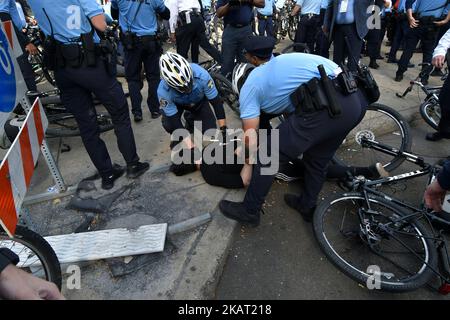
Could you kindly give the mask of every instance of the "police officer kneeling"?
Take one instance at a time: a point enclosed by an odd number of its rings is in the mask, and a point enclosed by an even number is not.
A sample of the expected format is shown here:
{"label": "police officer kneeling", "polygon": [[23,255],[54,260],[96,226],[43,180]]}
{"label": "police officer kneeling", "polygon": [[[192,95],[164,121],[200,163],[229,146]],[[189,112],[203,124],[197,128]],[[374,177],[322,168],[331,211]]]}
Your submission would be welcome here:
{"label": "police officer kneeling", "polygon": [[[121,86],[115,77],[116,62],[114,58],[114,47],[105,40],[100,41],[95,31],[103,32],[107,29],[103,10],[95,0],[59,0],[56,6],[54,0],[30,0],[29,2],[45,36],[45,62],[48,68],[55,71],[56,83],[61,92],[61,98],[64,105],[75,117],[80,130],[82,140],[92,161],[102,177],[102,188],[111,189],[114,185],[114,181],[124,173],[124,169],[120,167],[113,167],[106,145],[100,136],[96,112],[93,102],[92,93],[100,100],[112,117],[119,149],[127,163],[127,177],[136,178],[148,170],[150,164],[139,162],[126,99]],[[67,28],[70,21],[80,22],[72,24]]]}
{"label": "police officer kneeling", "polygon": [[[333,62],[320,56],[300,53],[285,54],[276,57],[272,57],[273,39],[261,37],[251,37],[245,44],[247,60],[253,64],[238,65],[233,72],[233,87],[240,91],[240,108],[244,131],[261,128],[260,119],[285,113],[291,114],[279,127],[279,166],[283,167],[291,160],[302,158],[305,166],[305,173],[303,193],[299,196],[286,194],[284,199],[288,205],[300,212],[306,221],[311,221],[318,195],[324,183],[328,164],[346,136],[363,118],[368,102],[365,96],[357,86],[351,74],[343,71]],[[252,226],[258,226],[260,219],[260,213],[264,200],[270,189],[274,176],[260,174],[263,167],[259,160],[254,166],[252,179],[243,202],[221,201],[219,206],[222,213],[227,217]],[[247,148],[256,145],[250,135],[246,142]],[[246,159],[250,155],[247,150]]]}

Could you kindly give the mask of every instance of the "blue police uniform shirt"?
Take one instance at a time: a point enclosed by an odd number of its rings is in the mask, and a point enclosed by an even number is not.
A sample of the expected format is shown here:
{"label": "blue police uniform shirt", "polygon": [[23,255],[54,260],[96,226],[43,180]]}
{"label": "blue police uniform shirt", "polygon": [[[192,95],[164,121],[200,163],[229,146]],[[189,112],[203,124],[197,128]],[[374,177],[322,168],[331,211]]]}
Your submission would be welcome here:
{"label": "blue police uniform shirt", "polygon": [[336,23],[339,24],[350,24],[355,22],[354,13],[354,1],[356,0],[348,0],[348,4],[346,12],[341,12],[341,8],[344,0],[340,0],[339,2],[338,11],[339,9],[336,19]]}
{"label": "blue police uniform shirt", "polygon": [[112,8],[119,10],[119,19],[120,27],[125,31],[130,31],[137,34],[138,36],[155,35],[157,32],[157,18],[156,13],[163,13],[166,7],[163,0],[143,0],[139,8],[140,1],[120,0],[112,0],[111,3]]}
{"label": "blue police uniform shirt", "polygon": [[211,6],[211,0],[201,0],[202,4],[203,7],[206,8],[210,8]]}
{"label": "blue police uniform shirt", "polygon": [[265,0],[265,7],[263,8],[258,8],[257,11],[261,14],[267,16],[272,16],[273,14],[273,12],[274,0]]}
{"label": "blue police uniform shirt", "polygon": [[300,53],[282,54],[281,55],[256,68],[252,71],[242,87],[240,94],[240,117],[243,119],[251,119],[259,117],[262,112],[269,114],[293,113],[295,109],[290,99],[290,94],[296,90],[299,86],[315,77],[320,78],[320,74],[317,68],[317,66],[322,64],[330,77],[336,76],[340,71],[339,66],[332,61],[316,55]]}
{"label": "blue police uniform shirt", "polygon": [[445,10],[449,8],[449,4],[447,4],[447,0],[417,0],[416,3],[416,7],[414,11],[422,16],[432,16],[436,18],[441,18],[445,11]]}
{"label": "blue police uniform shirt", "polygon": [[26,26],[26,22],[24,23],[21,18],[19,13],[17,9],[15,0],[0,0],[0,12],[9,14],[14,24],[19,30],[25,28]]}
{"label": "blue police uniform shirt", "polygon": [[[51,36],[53,27],[53,35],[55,39],[65,44],[71,43],[79,41],[80,35],[91,32],[92,28],[89,19],[95,16],[103,14],[103,8],[94,0],[59,0],[55,6],[55,0],[27,0],[33,11],[41,29],[47,36]],[[98,44],[99,38],[95,33],[94,39]],[[43,10],[44,8],[49,18],[45,15]]]}
{"label": "blue police uniform shirt", "polygon": [[170,87],[164,80],[161,80],[157,92],[162,110],[167,117],[173,116],[178,113],[178,109],[176,105],[188,105],[197,104],[203,100],[205,96],[209,100],[215,99],[218,95],[218,93],[213,80],[207,71],[203,68],[196,64],[191,63],[194,77],[193,88],[190,94],[183,94]]}
{"label": "blue police uniform shirt", "polygon": [[[247,5],[243,5],[241,6],[237,6],[231,7],[228,13],[224,18],[224,24],[227,25],[229,24],[234,25],[249,25],[252,21],[254,16],[253,13],[253,6]],[[218,0],[216,4],[216,9],[225,5],[229,3],[229,0]]]}
{"label": "blue police uniform shirt", "polygon": [[331,0],[322,0],[321,3],[321,9],[327,9],[330,4],[331,4]]}
{"label": "blue police uniform shirt", "polygon": [[301,7],[301,14],[320,14],[321,4],[322,6],[322,0],[296,0],[296,4]]}

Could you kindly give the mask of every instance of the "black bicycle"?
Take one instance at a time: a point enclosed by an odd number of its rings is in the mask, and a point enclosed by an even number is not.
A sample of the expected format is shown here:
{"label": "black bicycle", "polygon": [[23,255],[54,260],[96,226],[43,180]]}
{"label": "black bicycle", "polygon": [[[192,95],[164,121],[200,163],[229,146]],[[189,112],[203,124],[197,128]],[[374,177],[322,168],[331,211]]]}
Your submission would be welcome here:
{"label": "black bicycle", "polygon": [[47,241],[38,234],[23,226],[17,226],[15,234],[12,238],[0,227],[0,248],[6,248],[11,250],[19,256],[20,260],[17,266],[23,270],[30,273],[35,276],[54,283],[61,290],[62,278],[60,264],[54,251]]}
{"label": "black bicycle", "polygon": [[[365,286],[392,292],[402,292],[411,291],[427,285],[443,293],[448,293],[450,278],[450,264],[446,242],[442,229],[450,229],[450,222],[441,214],[427,209],[423,203],[418,207],[394,198],[381,191],[379,187],[401,181],[407,181],[414,178],[428,175],[429,184],[436,177],[440,165],[430,166],[421,158],[411,153],[399,150],[362,137],[361,142],[364,146],[395,157],[400,156],[419,166],[420,170],[371,181],[361,177],[353,177],[347,186],[350,191],[325,200],[316,209],[313,222],[314,234],[324,254],[337,268],[352,279]],[[440,279],[441,287],[437,288],[428,284],[434,274]]]}
{"label": "black bicycle", "polygon": [[[422,91],[426,95],[424,100],[419,107],[420,113],[425,122],[433,128],[433,129],[438,130],[438,125],[440,121],[441,117],[441,111],[439,101],[439,96],[442,86],[428,86],[423,84],[423,79],[427,76],[433,72],[434,68],[432,64],[427,63],[423,64],[419,64],[424,68],[414,80],[410,81],[410,85],[403,94],[396,93],[396,97],[403,98],[413,90],[414,86],[418,86]],[[442,77],[442,81],[445,81],[448,75],[448,73]]]}

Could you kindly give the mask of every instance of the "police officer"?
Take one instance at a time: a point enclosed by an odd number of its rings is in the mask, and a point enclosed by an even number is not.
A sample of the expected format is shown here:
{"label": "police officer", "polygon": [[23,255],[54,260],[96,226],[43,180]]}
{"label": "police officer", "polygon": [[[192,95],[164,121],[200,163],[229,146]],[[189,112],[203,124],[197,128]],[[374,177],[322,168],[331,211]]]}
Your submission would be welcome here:
{"label": "police officer", "polygon": [[290,16],[295,16],[301,13],[295,37],[295,42],[300,43],[306,43],[309,49],[310,53],[316,53],[315,49],[316,35],[317,35],[320,22],[320,15],[322,0],[296,0],[296,4],[293,9]]}
{"label": "police officer", "polygon": [[[405,47],[398,65],[398,69],[396,73],[395,81],[399,82],[403,80],[403,75],[407,68],[419,40],[422,42],[423,58],[423,63],[431,63],[432,59],[432,55],[435,45],[439,27],[450,21],[450,12],[444,19],[442,16],[445,11],[449,6],[448,0],[417,0],[415,10],[412,9],[414,0],[407,0],[406,3],[407,18],[411,29],[407,34],[405,38]],[[424,76],[423,82],[428,83],[428,76]]]}
{"label": "police officer", "polygon": [[200,46],[216,61],[220,64],[222,62],[222,58],[220,52],[210,44],[206,36],[206,29],[201,10],[200,2],[197,0],[168,0],[168,5],[171,13],[169,22],[170,26],[172,41],[176,41],[177,53],[188,59],[189,48],[191,48],[191,59],[194,63],[198,63],[198,46]]}
{"label": "police officer", "polygon": [[[183,114],[187,124],[186,130],[193,131],[194,121],[201,121],[203,134],[210,129],[217,128],[216,123],[216,117],[221,131],[226,131],[226,121],[224,108],[213,80],[207,71],[196,64],[188,62],[185,58],[180,55],[175,53],[167,52],[160,57],[161,79],[158,89],[158,95],[163,113],[162,123],[165,130],[171,135],[175,130],[185,128],[181,122]],[[210,104],[213,106],[214,114],[210,108]],[[171,144],[172,148],[178,141]]]}
{"label": "police officer", "polygon": [[24,54],[17,58],[20,68],[23,74],[24,79],[27,86],[28,90],[33,91],[37,91],[37,87],[33,70],[28,60],[28,56],[31,55],[37,54],[37,48],[31,43],[26,35],[26,29],[27,24],[25,20],[21,18],[21,14],[18,12],[15,0],[4,0],[0,2],[0,21],[12,21],[14,26],[15,31],[19,42],[24,50]]}
{"label": "police officer", "polygon": [[381,56],[381,47],[386,31],[386,13],[391,11],[391,8],[380,7],[374,6],[373,14],[379,16],[380,22],[380,28],[374,28],[370,29],[366,37],[367,43],[367,53],[370,59],[369,67],[373,69],[377,69],[380,67],[376,60],[384,59]]}
{"label": "police officer", "polygon": [[[159,83],[159,58],[162,52],[161,46],[157,38],[157,13],[164,19],[169,19],[170,15],[169,9],[165,6],[163,0],[150,1],[144,0],[139,1],[117,0],[111,0],[111,8],[119,11],[119,21],[121,29],[121,39],[125,49],[125,73],[129,88],[133,116],[136,122],[142,121],[142,110],[141,106],[142,100],[141,90],[143,86],[141,75],[142,63],[144,66],[145,74],[148,84],[148,93],[147,104],[153,119],[160,117],[157,95],[157,87]],[[112,18],[117,18],[115,13]]]}
{"label": "police officer", "polygon": [[105,63],[110,55],[104,55],[105,48],[99,45],[99,39],[96,32],[103,32],[107,29],[103,10],[95,0],[59,0],[57,5],[51,0],[28,0],[46,38],[46,49],[52,49],[53,52],[47,52],[54,57],[50,61],[54,62],[55,76],[56,83],[61,92],[61,98],[66,109],[74,115],[80,130],[81,137],[92,162],[98,170],[102,178],[102,188],[111,189],[114,185],[114,181],[124,173],[124,168],[113,165],[106,146],[100,136],[92,94],[98,98],[112,116],[119,149],[127,163],[127,177],[136,178],[148,170],[150,164],[139,162],[135,142],[130,120],[127,101],[121,86],[116,79],[111,66]]}
{"label": "police officer", "polygon": [[258,8],[257,10],[258,26],[258,34],[263,36],[267,33],[267,36],[273,37],[273,27],[274,29],[273,23],[274,5],[274,1],[272,0],[265,0],[265,4],[264,8]]}
{"label": "police officer", "polygon": [[[411,29],[409,25],[406,13],[406,0],[398,0],[397,4],[397,14],[396,18],[397,22],[396,24],[397,26],[395,31],[393,40],[391,44],[391,47],[388,58],[387,63],[398,63],[397,54],[398,51],[404,42],[407,34]],[[415,2],[413,6],[414,9]]]}
{"label": "police officer", "polygon": [[[306,96],[297,95],[297,92],[305,92],[303,84],[308,83],[323,93],[323,86],[317,84],[333,81],[338,86],[336,78],[341,70],[334,62],[319,56],[301,53],[296,53],[272,57],[273,41],[251,38],[245,45],[247,59],[251,64],[238,65],[233,72],[233,88],[240,90],[240,109],[245,133],[260,128],[260,117],[263,113],[273,115],[284,113],[292,114],[279,127],[279,161],[280,167],[302,156],[305,167],[305,185],[300,196],[286,195],[285,200],[288,205],[301,213],[305,220],[311,221],[317,198],[325,179],[327,165],[349,131],[357,125],[364,115],[368,102],[359,90],[347,95],[331,86],[330,90],[324,92],[328,98],[333,95],[342,107],[320,104],[323,107],[314,107],[307,102]],[[222,213],[229,218],[254,226],[259,225],[261,207],[273,181],[273,175],[262,175],[261,171],[264,166],[258,161],[254,168],[251,182],[243,202],[239,203],[227,201],[221,201],[219,206]],[[250,151],[257,143],[249,134],[246,143]],[[324,66],[324,80],[319,80],[318,64]],[[246,152],[246,158],[253,156]]]}
{"label": "police officer", "polygon": [[[330,0],[330,4],[326,12],[325,16],[323,29],[325,33],[329,34],[330,41],[334,42],[334,50],[333,61],[339,65],[343,63],[348,56],[348,66],[352,71],[356,71],[356,66],[355,61],[359,61],[363,41],[369,30],[368,23],[372,12],[367,9],[374,4],[387,7],[391,5],[391,0]],[[348,40],[349,46],[346,40]]]}
{"label": "police officer", "polygon": [[241,62],[245,61],[245,57],[242,55],[243,43],[248,36],[252,34],[252,28],[251,24],[253,20],[253,7],[262,8],[266,5],[264,0],[218,0],[216,4],[216,13],[218,18],[224,18],[224,29],[222,37],[222,54],[223,62],[221,71],[223,75],[228,76],[232,71],[236,60]]}

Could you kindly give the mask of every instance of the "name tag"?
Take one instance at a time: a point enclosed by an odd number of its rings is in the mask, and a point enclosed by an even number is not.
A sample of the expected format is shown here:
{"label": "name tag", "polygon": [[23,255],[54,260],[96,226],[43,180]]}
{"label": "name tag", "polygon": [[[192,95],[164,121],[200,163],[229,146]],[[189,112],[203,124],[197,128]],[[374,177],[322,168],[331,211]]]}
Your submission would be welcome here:
{"label": "name tag", "polygon": [[348,4],[349,0],[342,0],[341,3],[340,11],[338,12],[342,13],[346,13],[348,8]]}

